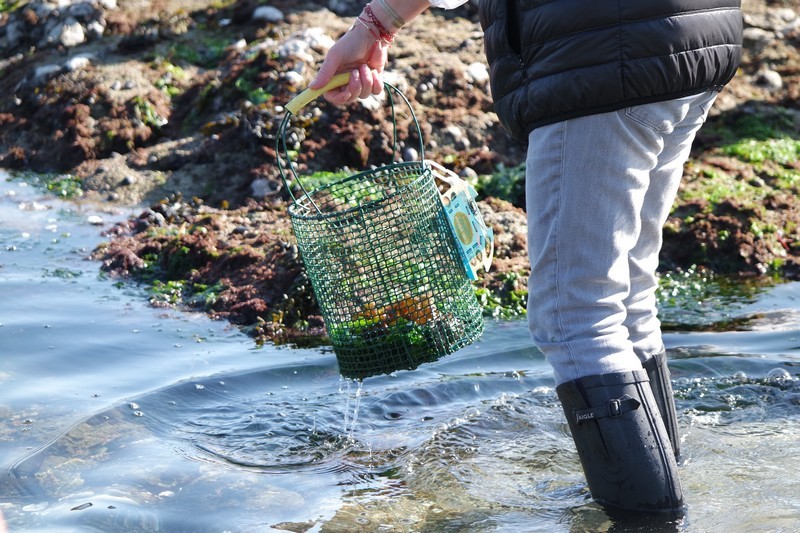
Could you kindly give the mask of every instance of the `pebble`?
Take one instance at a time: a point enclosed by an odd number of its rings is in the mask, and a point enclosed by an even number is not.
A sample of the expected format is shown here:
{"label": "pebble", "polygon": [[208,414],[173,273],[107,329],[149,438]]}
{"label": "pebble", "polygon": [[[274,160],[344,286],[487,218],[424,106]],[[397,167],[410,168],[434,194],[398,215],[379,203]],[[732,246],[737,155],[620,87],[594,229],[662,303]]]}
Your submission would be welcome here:
{"label": "pebble", "polygon": [[312,63],[314,62],[314,58],[310,53],[311,48],[307,41],[297,38],[291,38],[279,46],[277,50],[279,57],[286,59],[298,59],[305,62]]}
{"label": "pebble", "polygon": [[403,150],[402,155],[404,161],[406,162],[417,161],[419,157],[419,154],[417,150],[411,147],[408,147]]}
{"label": "pebble", "polygon": [[480,62],[474,62],[467,66],[466,72],[467,78],[471,80],[474,83],[485,83],[489,81],[489,72],[485,64]]}
{"label": "pebble", "polygon": [[252,197],[261,198],[273,195],[280,190],[280,186],[276,186],[275,184],[264,178],[256,178],[251,184]]}
{"label": "pebble", "polygon": [[318,27],[314,27],[306,29],[297,37],[308,43],[309,46],[314,50],[323,54],[328,52],[335,42],[333,38],[322,28]]}
{"label": "pebble", "polygon": [[65,64],[66,70],[71,72],[85,69],[91,64],[91,60],[90,56],[84,54],[80,54],[70,58]]}
{"label": "pebble", "polygon": [[284,18],[283,12],[272,6],[259,6],[254,11],[252,15],[252,20],[260,22],[267,22],[274,23],[282,21]]}
{"label": "pebble", "polygon": [[86,218],[87,222],[93,225],[101,225],[104,223],[103,218],[97,215],[91,215]]}
{"label": "pebble", "polygon": [[443,133],[450,137],[453,143],[457,149],[464,149],[469,148],[470,144],[469,139],[465,135],[463,130],[459,126],[452,124],[443,129]]}
{"label": "pebble", "polygon": [[294,86],[299,86],[304,84],[304,77],[300,74],[294,71],[289,71],[285,73],[285,79],[289,85]]}
{"label": "pebble", "polygon": [[775,32],[755,27],[748,27],[743,31],[743,35],[745,46],[752,47],[758,50],[760,50],[764,48],[775,40],[776,36]]}
{"label": "pebble", "polygon": [[73,18],[68,18],[64,23],[60,30],[59,40],[61,44],[68,48],[76,46],[85,42],[86,38],[84,27]]}
{"label": "pebble", "polygon": [[459,176],[467,180],[473,179],[477,179],[478,175],[476,171],[470,167],[465,167],[459,172]]}
{"label": "pebble", "polygon": [[783,86],[783,81],[781,75],[777,72],[766,68],[756,73],[754,83],[771,91],[780,90]]}

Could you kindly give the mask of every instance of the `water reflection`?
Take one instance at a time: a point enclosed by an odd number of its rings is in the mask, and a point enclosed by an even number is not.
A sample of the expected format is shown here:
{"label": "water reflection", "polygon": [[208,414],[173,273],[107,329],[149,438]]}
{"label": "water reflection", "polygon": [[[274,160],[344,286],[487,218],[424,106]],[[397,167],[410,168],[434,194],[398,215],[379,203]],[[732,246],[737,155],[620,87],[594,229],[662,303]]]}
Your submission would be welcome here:
{"label": "water reflection", "polygon": [[[792,530],[800,520],[800,469],[793,457],[800,455],[800,323],[797,310],[798,283],[745,289],[742,298],[726,291],[703,292],[703,306],[685,314],[667,302],[664,316],[677,328],[666,336],[677,399],[683,459],[680,469],[687,502],[686,516],[653,522],[610,516],[591,501],[553,387],[551,371],[530,344],[524,322],[493,322],[479,343],[414,371],[366,379],[362,386],[340,379],[334,356],[317,349],[257,348],[236,330],[200,316],[149,308],[142,294],[100,278],[84,255],[101,240],[99,229],[86,221],[90,212],[64,210],[59,203],[22,190],[13,198],[0,196],[0,234],[14,250],[0,249],[0,284],[4,297],[0,310],[0,505],[13,531],[394,531],[693,531]],[[18,200],[52,207],[19,215]]]}

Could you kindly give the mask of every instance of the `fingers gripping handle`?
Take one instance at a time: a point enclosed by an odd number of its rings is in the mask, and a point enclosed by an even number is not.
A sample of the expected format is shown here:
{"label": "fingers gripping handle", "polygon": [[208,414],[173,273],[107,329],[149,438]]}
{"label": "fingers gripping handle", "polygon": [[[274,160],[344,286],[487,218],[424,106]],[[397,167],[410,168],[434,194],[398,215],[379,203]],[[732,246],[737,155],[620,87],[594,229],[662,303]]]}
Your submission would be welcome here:
{"label": "fingers gripping handle", "polygon": [[304,107],[324,93],[345,85],[349,82],[350,77],[350,73],[341,73],[336,75],[324,86],[318,89],[306,89],[286,104],[285,109],[295,115]]}

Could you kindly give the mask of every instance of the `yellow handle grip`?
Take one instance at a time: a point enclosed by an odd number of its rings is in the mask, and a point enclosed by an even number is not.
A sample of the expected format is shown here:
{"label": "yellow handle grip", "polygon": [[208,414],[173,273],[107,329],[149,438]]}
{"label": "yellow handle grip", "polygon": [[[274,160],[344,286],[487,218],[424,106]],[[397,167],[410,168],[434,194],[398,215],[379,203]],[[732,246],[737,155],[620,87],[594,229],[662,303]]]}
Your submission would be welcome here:
{"label": "yellow handle grip", "polygon": [[294,115],[301,109],[321,95],[330,90],[346,85],[349,81],[350,77],[350,73],[342,73],[335,75],[324,87],[317,89],[306,89],[286,104],[285,109]]}

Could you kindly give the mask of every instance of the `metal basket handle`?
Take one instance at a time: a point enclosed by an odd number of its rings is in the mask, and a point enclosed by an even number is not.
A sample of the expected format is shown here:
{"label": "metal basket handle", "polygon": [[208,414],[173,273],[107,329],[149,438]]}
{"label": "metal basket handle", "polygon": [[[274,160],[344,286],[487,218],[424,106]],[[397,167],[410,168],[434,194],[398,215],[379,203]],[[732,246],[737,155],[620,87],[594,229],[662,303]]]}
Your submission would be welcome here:
{"label": "metal basket handle", "polygon": [[[291,120],[301,109],[326,92],[345,85],[349,82],[350,73],[341,73],[334,76],[330,82],[321,88],[317,89],[306,89],[285,105],[286,112],[279,126],[276,141],[276,159],[281,178],[292,200],[296,204],[297,200],[289,185],[286,170],[290,172],[299,186],[307,200],[314,206],[318,213],[323,214],[303,184],[297,172],[290,156],[286,141],[286,130]],[[409,100],[399,89],[392,85],[383,83],[392,114],[393,137],[392,152],[392,164],[399,154],[397,145],[398,137],[394,100],[392,94],[396,93],[405,103],[408,108],[419,139],[419,160],[424,162],[424,149],[422,132],[419,123]],[[282,159],[286,160],[285,168]]]}

